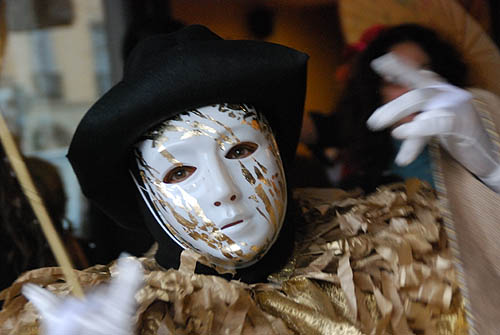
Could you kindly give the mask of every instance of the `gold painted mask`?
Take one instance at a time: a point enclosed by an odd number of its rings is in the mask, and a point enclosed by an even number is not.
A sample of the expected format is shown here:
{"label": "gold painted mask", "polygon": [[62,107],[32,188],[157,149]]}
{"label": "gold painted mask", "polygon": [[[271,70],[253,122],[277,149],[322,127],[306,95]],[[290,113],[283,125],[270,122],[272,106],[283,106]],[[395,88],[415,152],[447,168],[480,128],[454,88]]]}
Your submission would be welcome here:
{"label": "gold painted mask", "polygon": [[217,104],[188,111],[162,123],[159,127],[145,134],[145,139],[136,145],[135,153],[141,180],[135,180],[139,190],[158,223],[169,236],[182,247],[192,249],[204,256],[213,264],[229,269],[244,268],[256,263],[270,248],[278,236],[284,220],[287,198],[285,181],[282,164],[274,137],[266,120],[252,107],[245,105]]}

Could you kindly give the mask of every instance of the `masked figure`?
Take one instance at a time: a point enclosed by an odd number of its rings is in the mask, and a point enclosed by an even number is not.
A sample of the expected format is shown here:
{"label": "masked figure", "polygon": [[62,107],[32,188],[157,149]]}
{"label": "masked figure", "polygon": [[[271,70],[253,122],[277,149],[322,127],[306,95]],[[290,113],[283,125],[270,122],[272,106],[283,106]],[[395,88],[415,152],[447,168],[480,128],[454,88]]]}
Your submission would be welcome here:
{"label": "masked figure", "polygon": [[95,104],[81,122],[74,136],[68,155],[81,184],[85,195],[121,226],[143,229],[147,227],[159,245],[155,258],[164,268],[178,268],[181,250],[190,249],[203,256],[196,272],[211,274],[233,272],[233,277],[248,282],[263,281],[269,273],[285,263],[293,247],[293,227],[290,219],[285,219],[288,198],[284,171],[294,156],[302,115],[305,92],[306,55],[279,45],[261,42],[223,40],[202,26],[191,26],[174,34],[153,37],[140,44],[133,52],[126,65],[124,79]]}
{"label": "masked figure", "polygon": [[[127,61],[124,78],[96,103],[82,120],[74,136],[68,156],[86,196],[121,226],[139,229],[148,228],[159,244],[155,256],[139,258],[143,275],[140,290],[133,281],[125,291],[119,281],[97,297],[88,292],[88,303],[55,299],[44,290],[27,290],[29,299],[45,309],[45,320],[66,321],[65,315],[76,314],[75,320],[88,320],[78,330],[110,329],[96,326],[93,320],[100,320],[129,334],[367,334],[464,334],[467,330],[464,306],[435,193],[430,187],[415,180],[380,187],[375,194],[368,195],[331,189],[295,189],[292,196],[299,206],[294,206],[286,179],[286,172],[293,160],[300,128],[304,100],[307,56],[289,48],[265,42],[223,40],[204,27],[192,26],[170,35],[153,37],[140,43]],[[6,292],[5,311],[0,312],[0,330],[10,334],[27,334],[38,322],[36,310],[20,294],[20,288],[25,282],[40,283],[62,296],[68,289],[57,269],[42,271],[23,276]],[[112,281],[124,271],[114,265],[96,266],[77,273],[86,292],[99,283]],[[137,308],[118,308],[120,313],[103,313],[114,300],[130,302],[133,291]],[[129,296],[113,299],[118,292],[128,292]],[[64,306],[76,306],[71,314]]]}

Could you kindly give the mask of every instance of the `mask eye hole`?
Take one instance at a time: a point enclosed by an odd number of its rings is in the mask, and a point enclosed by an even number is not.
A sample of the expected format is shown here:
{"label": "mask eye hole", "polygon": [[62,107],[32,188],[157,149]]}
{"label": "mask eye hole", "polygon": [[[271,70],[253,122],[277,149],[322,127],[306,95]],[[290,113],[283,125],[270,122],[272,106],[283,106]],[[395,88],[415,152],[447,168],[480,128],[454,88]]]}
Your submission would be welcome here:
{"label": "mask eye hole", "polygon": [[259,146],[255,143],[251,142],[243,142],[234,146],[229,150],[225,156],[226,158],[231,159],[240,159],[245,158],[249,156],[255,152]]}
{"label": "mask eye hole", "polygon": [[196,167],[190,166],[177,166],[172,169],[168,172],[167,173],[163,179],[163,182],[169,184],[173,184],[181,182],[185,180],[191,176],[196,170]]}

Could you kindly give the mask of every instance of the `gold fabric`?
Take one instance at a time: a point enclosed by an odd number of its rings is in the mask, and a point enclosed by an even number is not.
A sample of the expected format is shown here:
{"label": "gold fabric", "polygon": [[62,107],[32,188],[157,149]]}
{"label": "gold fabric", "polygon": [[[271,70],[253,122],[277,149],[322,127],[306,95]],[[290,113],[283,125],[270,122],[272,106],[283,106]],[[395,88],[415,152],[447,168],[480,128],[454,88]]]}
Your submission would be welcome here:
{"label": "gold fabric", "polygon": [[[302,189],[294,192],[305,219],[298,229],[295,251],[287,266],[269,277],[269,282],[251,285],[214,276],[199,275],[192,273],[198,257],[194,252],[183,252],[179,270],[161,268],[152,258],[140,258],[144,271],[144,285],[135,296],[139,306],[135,315],[136,333],[141,335],[166,334],[360,334],[432,334],[461,335],[467,332],[463,304],[434,191],[419,181],[411,180],[404,184],[397,184],[381,187],[377,193],[367,196],[336,190]],[[39,318],[35,309],[19,292],[24,282],[34,282],[62,295],[69,294],[68,285],[62,281],[62,272],[56,267],[28,272],[0,295],[5,301],[4,309],[0,314],[0,334],[37,334]],[[86,290],[117,275],[115,263],[108,266],[97,266],[77,273],[83,286]]]}

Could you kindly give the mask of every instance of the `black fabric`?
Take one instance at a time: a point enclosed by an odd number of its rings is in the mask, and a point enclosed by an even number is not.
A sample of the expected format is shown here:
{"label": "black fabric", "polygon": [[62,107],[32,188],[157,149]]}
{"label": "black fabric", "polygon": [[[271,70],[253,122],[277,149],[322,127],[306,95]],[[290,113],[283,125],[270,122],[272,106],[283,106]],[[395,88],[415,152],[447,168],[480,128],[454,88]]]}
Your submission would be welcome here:
{"label": "black fabric", "polygon": [[323,148],[328,147],[334,147],[339,148],[345,147],[348,143],[342,142],[342,138],[340,135],[342,131],[342,120],[339,120],[338,116],[334,113],[327,115],[319,113],[311,112],[309,114],[313,122],[316,129],[316,133],[318,137],[316,145]]}
{"label": "black fabric", "polygon": [[[244,103],[252,105],[266,116],[276,135],[285,170],[293,161],[300,131],[305,93],[307,55],[280,45],[258,41],[224,40],[203,26],[190,26],[171,34],[155,36],[140,42],[132,52],[125,66],[124,78],[92,106],[79,124],[69,149],[68,156],[85,195],[105,213],[120,225],[131,228],[143,228],[145,223],[152,221],[152,215],[141,208],[143,204],[129,172],[132,147],[144,132],[161,122],[186,110],[217,103]],[[178,259],[181,249],[162,231],[158,231],[158,224],[147,224],[160,245],[160,264],[170,268]],[[290,248],[282,246],[283,251],[278,253],[281,258]]]}

